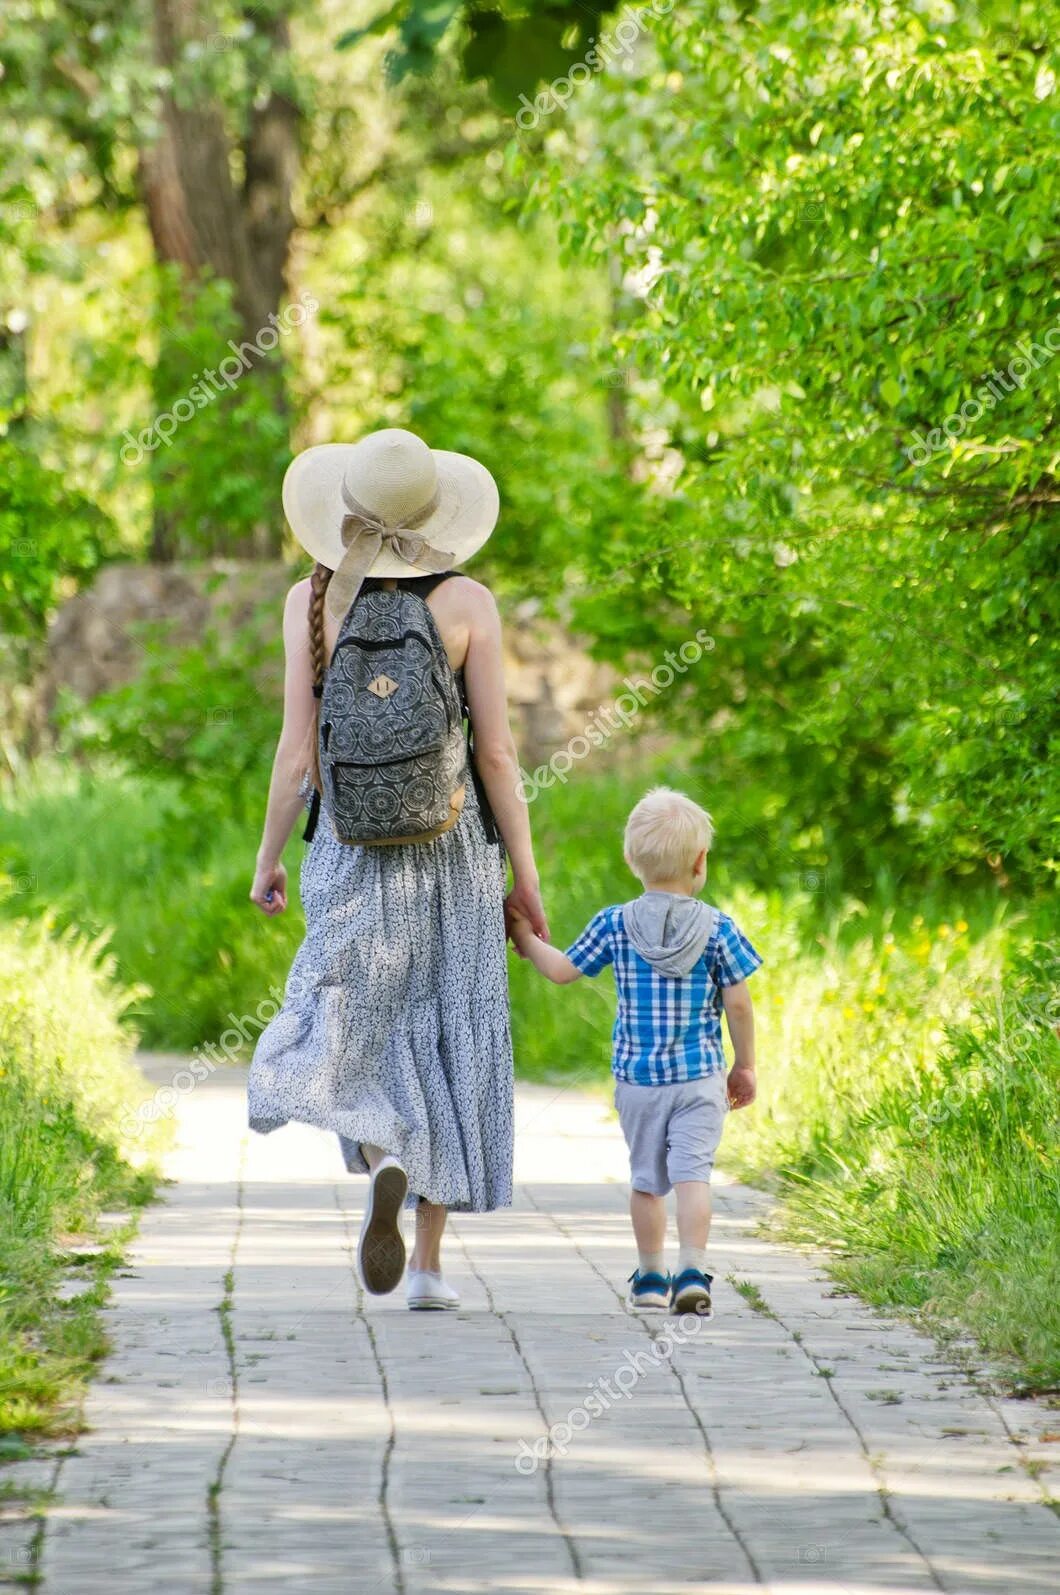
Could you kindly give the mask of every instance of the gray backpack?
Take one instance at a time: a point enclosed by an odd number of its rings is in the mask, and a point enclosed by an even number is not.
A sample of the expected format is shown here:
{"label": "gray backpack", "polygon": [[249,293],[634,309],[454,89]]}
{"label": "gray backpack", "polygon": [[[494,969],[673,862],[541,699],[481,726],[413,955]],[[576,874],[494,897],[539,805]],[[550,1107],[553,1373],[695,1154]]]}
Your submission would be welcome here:
{"label": "gray backpack", "polygon": [[464,802],[468,752],[463,732],[461,695],[433,616],[422,596],[396,589],[360,592],[343,621],[320,694],[318,759],[324,796],[338,838],[346,844],[382,845],[433,840],[457,823]]}

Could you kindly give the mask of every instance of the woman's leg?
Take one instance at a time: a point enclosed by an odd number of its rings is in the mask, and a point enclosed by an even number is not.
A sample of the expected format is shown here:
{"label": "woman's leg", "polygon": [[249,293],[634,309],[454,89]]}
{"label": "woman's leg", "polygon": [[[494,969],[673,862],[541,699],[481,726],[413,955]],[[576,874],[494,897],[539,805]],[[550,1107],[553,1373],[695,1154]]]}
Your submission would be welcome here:
{"label": "woman's leg", "polygon": [[441,1273],[440,1248],[447,1217],[447,1208],[443,1205],[432,1203],[421,1198],[416,1210],[415,1240],[409,1266],[411,1270]]}
{"label": "woman's leg", "polygon": [[[431,1203],[421,1198],[416,1210],[415,1239],[409,1266],[411,1270],[441,1273],[440,1248],[447,1217],[447,1208],[443,1205]],[[381,1148],[370,1143],[361,1143],[361,1150],[372,1173],[386,1154]]]}
{"label": "woman's leg", "polygon": [[361,1143],[361,1152],[370,1168],[370,1182],[357,1252],[359,1272],[366,1289],[372,1294],[381,1295],[393,1290],[400,1280],[405,1269],[406,1249],[401,1226],[401,1213],[408,1187],[405,1171],[397,1160],[387,1155],[384,1150],[370,1143]]}

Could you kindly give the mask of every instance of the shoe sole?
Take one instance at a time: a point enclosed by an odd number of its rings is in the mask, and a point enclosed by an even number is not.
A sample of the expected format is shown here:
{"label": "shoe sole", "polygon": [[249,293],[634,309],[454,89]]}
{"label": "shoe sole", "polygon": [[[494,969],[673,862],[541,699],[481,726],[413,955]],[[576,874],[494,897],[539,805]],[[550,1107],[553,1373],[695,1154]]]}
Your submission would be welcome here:
{"label": "shoe sole", "polygon": [[634,1310],[666,1311],[669,1306],[669,1299],[662,1297],[655,1299],[650,1299],[627,1297],[629,1307]]}
{"label": "shoe sole", "polygon": [[455,1302],[433,1299],[422,1299],[408,1302],[409,1309],[413,1311],[442,1311],[454,1309],[459,1306],[459,1302]]}
{"label": "shoe sole", "polygon": [[678,1295],[673,1302],[672,1311],[679,1314],[691,1313],[701,1317],[709,1318],[713,1316],[713,1309],[710,1295],[699,1288],[692,1287]]}
{"label": "shoe sole", "polygon": [[408,1187],[407,1177],[403,1169],[391,1165],[378,1173],[371,1181],[367,1209],[358,1245],[358,1266],[365,1289],[372,1294],[381,1295],[391,1293],[401,1280],[405,1268],[406,1251],[398,1220]]}

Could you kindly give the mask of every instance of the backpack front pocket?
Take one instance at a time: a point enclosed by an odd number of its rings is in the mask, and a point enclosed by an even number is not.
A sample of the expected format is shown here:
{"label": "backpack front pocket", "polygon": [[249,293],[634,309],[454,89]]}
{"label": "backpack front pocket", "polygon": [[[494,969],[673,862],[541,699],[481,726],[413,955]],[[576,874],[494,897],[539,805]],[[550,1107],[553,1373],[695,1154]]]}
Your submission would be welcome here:
{"label": "backpack front pocket", "polygon": [[330,765],[332,815],[339,839],[351,843],[375,843],[422,835],[441,827],[451,815],[454,795],[454,782],[440,779],[437,757],[423,754],[380,762],[332,761]]}

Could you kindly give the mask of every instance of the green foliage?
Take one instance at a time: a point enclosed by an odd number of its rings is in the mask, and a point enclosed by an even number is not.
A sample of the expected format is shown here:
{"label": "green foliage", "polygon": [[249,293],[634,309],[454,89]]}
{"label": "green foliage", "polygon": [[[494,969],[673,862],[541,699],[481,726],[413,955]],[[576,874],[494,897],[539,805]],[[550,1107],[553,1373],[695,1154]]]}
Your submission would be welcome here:
{"label": "green foliage", "polygon": [[348,49],[371,37],[397,30],[397,46],[389,52],[387,62],[388,80],[396,85],[412,73],[429,73],[436,65],[439,46],[455,23],[462,22],[459,55],[461,67],[468,79],[484,79],[497,103],[514,112],[523,93],[531,95],[539,82],[561,76],[575,59],[580,59],[605,15],[614,8],[612,1],[586,0],[548,0],[534,6],[523,0],[500,0],[488,6],[477,0],[397,0],[366,24],[345,31],[337,40],[338,49]]}
{"label": "green foliage", "polygon": [[[93,1233],[102,1208],[139,1204],[149,1197],[153,1182],[144,1160],[158,1137],[138,1140],[135,1150],[123,1137],[123,1121],[143,1093],[139,1078],[129,1061],[133,1040],[120,1021],[135,993],[115,984],[113,960],[102,954],[100,945],[73,934],[52,937],[46,920],[33,927],[18,922],[0,925],[0,1416],[0,1432],[41,1430],[69,1420],[70,1403],[103,1347],[95,1314],[103,1296],[101,1285],[68,1309],[58,1298],[64,1240]],[[98,1275],[100,1282],[117,1259],[113,1254]]]}
{"label": "green foliage", "polygon": [[22,451],[11,437],[0,439],[0,628],[10,636],[39,640],[62,588],[85,579],[98,567],[111,530],[105,515],[60,474],[43,465],[32,450]]}
{"label": "green foliage", "polygon": [[263,802],[282,716],[282,650],[276,635],[279,618],[271,606],[261,606],[249,620],[236,618],[233,605],[225,606],[205,628],[199,641],[190,646],[173,642],[165,621],[140,628],[144,663],[132,681],[83,703],[71,694],[62,695],[56,717],[65,750],[84,758],[117,760],[132,773],[175,778],[190,805],[196,805],[203,820],[224,814],[241,817]]}
{"label": "green foliage", "polygon": [[[376,196],[362,236],[371,266],[355,285],[335,292],[320,315],[320,331],[330,344],[328,406],[334,435],[350,435],[382,425],[407,425],[439,446],[488,460],[501,488],[503,510],[497,531],[470,572],[516,597],[554,594],[580,557],[581,546],[604,499],[616,508],[628,485],[610,453],[602,406],[603,378],[592,369],[585,338],[605,313],[597,284],[584,279],[569,306],[562,300],[567,279],[555,264],[553,240],[547,227],[519,230],[502,214],[503,186],[498,179],[426,170]],[[335,276],[343,241],[335,240]]]}
{"label": "green foliage", "polygon": [[800,6],[780,0],[745,13],[703,2],[654,21],[631,72],[602,73],[515,163],[558,222],[568,250],[622,275],[628,304],[615,338],[615,364],[629,371],[633,424],[645,466],[674,521],[665,539],[639,518],[599,542],[588,624],[626,599],[626,626],[608,612],[601,632],[618,658],[645,632],[651,645],[682,613],[718,626],[715,691],[689,705],[694,717],[725,715],[723,757],[735,780],[762,782],[770,803],[784,803],[793,859],[844,869],[850,848],[827,833],[836,814],[862,854],[874,848],[912,863],[1046,879],[1055,868],[1058,791],[1047,771],[1056,740],[1057,576],[1055,421],[1060,317],[1055,271],[1056,88],[1042,48],[1047,29],[1040,7]]}
{"label": "green foliage", "polygon": [[[0,811],[0,864],[16,891],[0,904],[0,911],[27,917],[48,913],[59,927],[78,927],[91,936],[106,935],[123,980],[136,986],[135,1019],[146,1045],[187,1049],[220,1036],[234,1015],[252,1016],[262,1001],[281,992],[301,931],[297,912],[268,923],[248,902],[255,843],[264,803],[264,777],[240,791],[214,771],[206,779],[182,783],[159,772],[131,774],[99,764],[89,772],[41,763],[10,787]],[[296,870],[300,842],[289,848]]]}
{"label": "green foliage", "polygon": [[153,285],[137,351],[139,363],[126,364],[126,376],[139,376],[142,392],[152,394],[141,423],[126,429],[117,455],[122,468],[149,473],[155,516],[172,527],[167,553],[188,556],[217,551],[233,554],[261,554],[273,545],[280,516],[277,486],[291,457],[288,418],[283,400],[282,376],[274,356],[259,353],[252,339],[242,338],[229,281],[203,277],[192,289],[173,266],[149,272]]}
{"label": "green foliage", "polygon": [[[945,923],[911,946],[863,943],[841,967],[846,980],[830,1016],[813,1011],[812,989],[800,981],[783,1051],[776,1053],[767,1102],[754,1118],[740,1121],[730,1142],[740,1167],[757,1177],[778,1168],[790,1234],[836,1248],[833,1272],[875,1302],[919,1312],[937,1323],[959,1321],[968,1327],[986,1350],[1018,1367],[1021,1384],[1053,1389],[1060,1374],[1060,1254],[1056,1216],[1060,1187],[1056,1161],[1060,1048],[1057,1029],[1055,952],[1043,943],[1018,953],[1001,986],[988,943],[970,944]],[[873,1066],[857,1075],[855,1060],[868,1058]],[[849,1014],[842,1036],[834,1026]]]}

